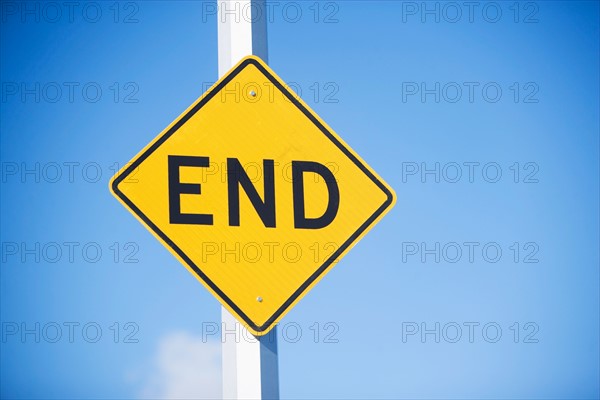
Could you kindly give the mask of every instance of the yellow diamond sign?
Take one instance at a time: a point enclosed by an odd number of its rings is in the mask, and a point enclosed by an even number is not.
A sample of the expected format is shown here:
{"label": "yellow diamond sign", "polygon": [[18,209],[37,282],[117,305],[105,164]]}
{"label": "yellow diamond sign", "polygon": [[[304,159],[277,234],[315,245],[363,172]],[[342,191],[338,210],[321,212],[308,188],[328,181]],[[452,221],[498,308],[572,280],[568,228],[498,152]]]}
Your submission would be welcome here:
{"label": "yellow diamond sign", "polygon": [[260,59],[252,56],[243,59],[116,174],[110,185],[111,191],[183,264],[213,295],[255,335],[265,335],[395,203],[395,197],[391,188]]}

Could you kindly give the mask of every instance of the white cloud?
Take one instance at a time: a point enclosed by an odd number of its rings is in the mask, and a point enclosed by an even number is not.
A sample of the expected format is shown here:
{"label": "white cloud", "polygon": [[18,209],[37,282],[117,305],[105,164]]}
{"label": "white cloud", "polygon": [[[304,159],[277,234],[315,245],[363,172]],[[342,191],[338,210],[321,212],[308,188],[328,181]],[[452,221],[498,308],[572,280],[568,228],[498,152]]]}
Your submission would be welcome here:
{"label": "white cloud", "polygon": [[143,387],[140,393],[140,398],[145,399],[220,399],[222,391],[221,382],[221,345],[219,341],[211,341],[203,342],[201,337],[185,332],[173,332],[160,340],[153,362],[143,375],[142,380]]}

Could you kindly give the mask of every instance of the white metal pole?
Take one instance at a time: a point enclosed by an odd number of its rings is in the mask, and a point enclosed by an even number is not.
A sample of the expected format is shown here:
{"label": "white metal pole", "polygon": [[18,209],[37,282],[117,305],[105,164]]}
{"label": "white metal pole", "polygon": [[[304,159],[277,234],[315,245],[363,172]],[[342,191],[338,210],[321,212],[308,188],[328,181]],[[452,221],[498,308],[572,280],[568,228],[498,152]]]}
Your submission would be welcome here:
{"label": "white metal pole", "polygon": [[[223,399],[279,399],[278,357],[276,327],[267,336],[255,337],[244,328],[226,309],[222,307],[222,353]],[[222,76],[242,58],[248,55],[256,55],[268,63],[267,30],[267,15],[266,0],[217,0],[218,32],[218,62],[219,76]]]}

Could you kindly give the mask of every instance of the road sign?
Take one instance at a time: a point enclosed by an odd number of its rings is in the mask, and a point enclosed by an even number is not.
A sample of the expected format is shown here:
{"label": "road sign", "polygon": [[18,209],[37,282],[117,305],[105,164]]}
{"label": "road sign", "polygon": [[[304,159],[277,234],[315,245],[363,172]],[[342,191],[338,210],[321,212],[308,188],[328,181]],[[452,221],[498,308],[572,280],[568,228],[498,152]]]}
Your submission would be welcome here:
{"label": "road sign", "polygon": [[111,191],[204,285],[214,296],[256,336],[265,335],[395,203],[394,191],[258,57],[250,56],[243,59],[235,66],[115,175],[110,185]]}

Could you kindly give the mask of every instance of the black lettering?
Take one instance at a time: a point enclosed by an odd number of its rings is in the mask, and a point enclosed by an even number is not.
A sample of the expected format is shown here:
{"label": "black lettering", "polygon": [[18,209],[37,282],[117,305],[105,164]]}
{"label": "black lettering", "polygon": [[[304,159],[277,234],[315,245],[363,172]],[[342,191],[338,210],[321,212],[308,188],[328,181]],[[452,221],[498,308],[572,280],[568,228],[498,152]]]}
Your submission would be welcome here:
{"label": "black lettering", "polygon": [[[328,226],[335,218],[339,208],[339,189],[333,173],[325,166],[317,162],[303,161],[292,161],[293,200],[294,214],[294,227],[298,229],[318,229]],[[303,172],[311,172],[319,174],[324,180],[328,188],[329,200],[326,211],[321,217],[315,218],[306,218],[305,211],[304,184]]]}
{"label": "black lettering", "polygon": [[274,160],[263,160],[264,190],[264,202],[260,197],[247,174],[237,158],[227,158],[229,218],[229,226],[240,226],[240,201],[239,186],[241,185],[265,226],[272,228],[276,227],[275,210]]}
{"label": "black lettering", "polygon": [[180,194],[201,194],[201,184],[180,183],[180,166],[203,167],[209,167],[209,157],[204,157],[168,155],[168,162],[169,199],[169,216],[171,224],[186,224],[209,225],[213,225],[213,215],[209,214],[182,214],[180,207]]}

